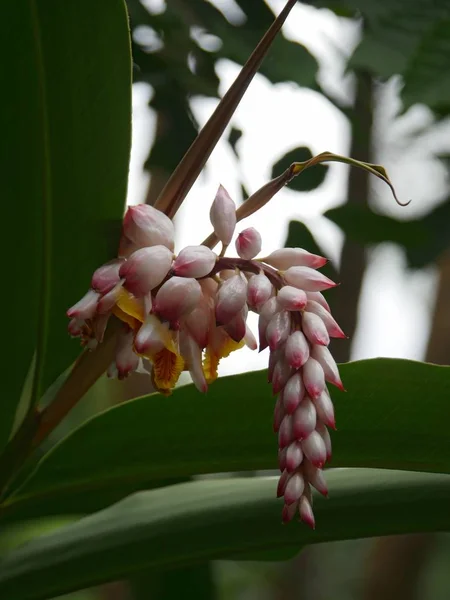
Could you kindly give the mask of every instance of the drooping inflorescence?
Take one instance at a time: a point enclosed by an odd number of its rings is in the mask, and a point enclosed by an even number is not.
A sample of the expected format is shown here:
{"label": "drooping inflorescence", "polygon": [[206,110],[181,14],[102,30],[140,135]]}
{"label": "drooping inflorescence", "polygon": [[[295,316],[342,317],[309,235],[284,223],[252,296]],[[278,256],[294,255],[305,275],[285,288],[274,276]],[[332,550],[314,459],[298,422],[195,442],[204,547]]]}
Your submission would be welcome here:
{"label": "drooping inflorescence", "polygon": [[89,290],[83,298],[67,311],[70,335],[81,338],[84,345],[91,349],[102,342],[109,318],[113,315],[124,323],[117,337],[115,359],[108,369],[108,375],[123,379],[134,371],[150,374],[154,387],[162,393],[171,393],[182,371],[188,370],[197,388],[204,393],[216,378],[220,359],[245,345],[257,350],[258,344],[247,323],[248,311],[259,314],[259,351],[270,348],[268,378],[277,397],[274,412],[274,429],[278,434],[280,476],[277,494],[284,498],[283,521],[288,522],[297,514],[309,527],[314,527],[311,486],[326,496],[327,488],[322,469],[331,456],[331,444],[328,428],[335,426],[333,405],[326,386],[326,381],[343,389],[336,364],[327,346],[331,337],[346,337],[332,316],[322,292],[337,285],[317,270],[326,263],[326,259],[299,248],[280,249],[261,259],[255,258],[261,250],[261,236],[253,227],[245,229],[235,238],[236,258],[224,256],[236,228],[236,205],[221,185],[209,213],[216,237],[223,244],[222,254],[218,255],[206,245],[188,246],[174,256],[174,223],[163,213],[146,204],[129,207],[124,218],[118,257],[103,265],[94,272]]}

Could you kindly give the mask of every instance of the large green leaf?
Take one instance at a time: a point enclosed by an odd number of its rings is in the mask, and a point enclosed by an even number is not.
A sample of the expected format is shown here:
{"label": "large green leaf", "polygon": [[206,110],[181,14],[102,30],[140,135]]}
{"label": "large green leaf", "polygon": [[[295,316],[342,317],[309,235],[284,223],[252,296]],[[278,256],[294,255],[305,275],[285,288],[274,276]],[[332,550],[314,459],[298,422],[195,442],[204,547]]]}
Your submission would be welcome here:
{"label": "large green leaf", "polygon": [[28,2],[6,2],[2,8],[0,51],[2,58],[2,81],[6,89],[0,96],[2,142],[1,147],[4,250],[9,254],[3,279],[8,291],[3,295],[9,304],[3,308],[3,335],[8,347],[4,369],[0,425],[0,449],[8,438],[24,380],[36,352],[36,369],[30,390],[35,399],[76,356],[80,347],[67,336],[65,310],[85,292],[89,285],[89,274],[97,265],[114,256],[116,239],[108,226],[109,222],[120,221],[125,199],[130,143],[131,87],[131,66],[127,16],[122,0],[108,0],[68,2],[32,0]]}
{"label": "large green leaf", "polygon": [[305,544],[390,534],[450,530],[450,475],[356,469],[330,471],[328,478],[332,492],[330,500],[316,498],[315,509],[318,527],[315,532],[295,522],[285,527],[280,524],[281,503],[275,499],[276,478],[259,478],[198,481],[136,494],[104,510],[47,536],[39,538],[13,552],[0,563],[0,597],[18,600],[38,600],[112,579],[122,578],[146,568],[181,567],[213,558],[239,557],[239,553],[258,555],[263,549],[292,548],[298,550]]}
{"label": "large green leaf", "polygon": [[[222,378],[212,385],[207,395],[202,395],[192,386],[181,387],[169,398],[157,395],[136,399],[111,409],[92,419],[66,438],[45,457],[22,487],[7,499],[1,510],[4,520],[58,513],[78,513],[95,510],[136,490],[155,485],[161,480],[207,473],[277,468],[277,442],[272,430],[272,413],[274,404],[264,371],[241,375]],[[450,389],[450,368],[397,359],[375,359],[341,365],[341,372],[348,392],[332,392],[336,407],[338,431],[333,436],[334,454],[332,466],[360,466],[450,472],[450,438],[443,415],[447,414]]]}

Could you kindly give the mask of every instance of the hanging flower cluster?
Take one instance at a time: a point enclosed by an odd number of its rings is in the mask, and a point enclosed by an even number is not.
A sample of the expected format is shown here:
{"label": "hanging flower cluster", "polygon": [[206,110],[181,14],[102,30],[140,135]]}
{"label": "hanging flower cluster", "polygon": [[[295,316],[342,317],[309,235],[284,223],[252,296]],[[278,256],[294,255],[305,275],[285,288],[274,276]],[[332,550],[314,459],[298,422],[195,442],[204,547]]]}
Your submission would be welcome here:
{"label": "hanging flower cluster", "polygon": [[[183,370],[189,371],[195,386],[204,393],[209,383],[216,379],[220,359],[243,346],[270,350],[268,377],[277,398],[274,415],[274,430],[278,432],[280,477],[277,495],[284,497],[283,520],[289,522],[297,513],[308,526],[314,527],[311,485],[323,494],[328,494],[322,468],[331,457],[331,443],[327,427],[335,428],[334,413],[326,382],[342,387],[336,363],[327,347],[331,337],[346,337],[332,316],[322,292],[337,285],[317,270],[326,263],[326,259],[299,248],[279,249],[264,258],[254,258],[261,252],[261,236],[252,226],[240,232],[235,243],[238,258],[226,257],[225,252],[232,240],[236,225],[236,205],[221,185],[209,213],[216,238],[222,242],[222,253],[218,256],[207,245],[189,246],[174,254],[174,223],[162,212],[146,204],[129,207],[124,218],[119,257],[98,268],[93,274],[91,288],[81,300],[68,310],[69,333],[91,349],[101,342],[110,316],[115,315],[124,323],[117,339],[115,359],[107,374],[123,379],[133,372],[150,373],[155,389],[170,394]],[[259,344],[246,323],[249,310],[259,314]]]}

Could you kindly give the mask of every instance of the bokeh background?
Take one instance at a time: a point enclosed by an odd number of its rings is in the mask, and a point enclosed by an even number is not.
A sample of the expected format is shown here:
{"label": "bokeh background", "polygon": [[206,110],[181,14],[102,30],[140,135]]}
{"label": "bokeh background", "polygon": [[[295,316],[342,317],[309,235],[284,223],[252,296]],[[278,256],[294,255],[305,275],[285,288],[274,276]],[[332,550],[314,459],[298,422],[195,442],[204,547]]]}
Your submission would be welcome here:
{"label": "bokeh background", "polygon": [[[263,254],[285,245],[301,246],[331,258],[324,271],[343,284],[328,294],[334,314],[350,339],[336,342],[332,349],[339,363],[384,355],[450,364],[450,118],[450,2],[444,0],[326,0],[315,2],[298,2],[208,163],[176,218],[177,248],[201,242],[210,231],[209,207],[221,182],[238,204],[292,162],[328,150],[385,166],[401,201],[413,200],[407,207],[398,207],[386,185],[362,172],[337,164],[310,169],[281,191],[273,201],[241,226],[255,226],[263,235]],[[283,4],[282,0],[127,0],[133,39],[134,73],[133,106],[133,139],[127,203],[153,202],[182,156]],[[132,582],[120,582],[67,596],[72,600],[211,599],[236,600],[448,600],[450,596],[450,535],[425,534],[316,545],[305,549],[289,560],[267,563],[221,561],[173,572],[144,574]],[[119,387],[103,379],[53,438],[53,442],[89,415],[107,405],[149,391],[148,380],[135,376]],[[223,361],[221,375],[265,368],[268,355],[244,351]]]}

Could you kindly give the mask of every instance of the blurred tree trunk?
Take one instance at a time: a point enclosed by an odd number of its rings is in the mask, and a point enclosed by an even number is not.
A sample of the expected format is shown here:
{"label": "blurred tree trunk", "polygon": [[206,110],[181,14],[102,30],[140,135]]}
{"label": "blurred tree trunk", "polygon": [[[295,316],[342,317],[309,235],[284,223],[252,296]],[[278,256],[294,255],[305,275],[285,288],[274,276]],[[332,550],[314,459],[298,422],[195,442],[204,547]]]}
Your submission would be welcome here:
{"label": "blurred tree trunk", "polygon": [[439,278],[436,302],[434,312],[426,356],[426,361],[438,364],[445,365],[450,364],[450,313],[449,309],[450,303],[450,251],[446,251],[438,260],[439,274]]}
{"label": "blurred tree trunk", "polygon": [[[333,293],[333,314],[336,319],[350,340],[346,341],[340,340],[332,345],[333,354],[337,362],[349,362],[351,342],[356,330],[358,304],[366,266],[366,247],[347,238],[343,246],[339,276],[343,285],[338,287]],[[356,72],[356,91],[351,120],[352,138],[350,156],[362,161],[372,162],[373,91],[373,81],[369,72]],[[347,205],[367,206],[369,194],[369,174],[361,169],[349,169]]]}

